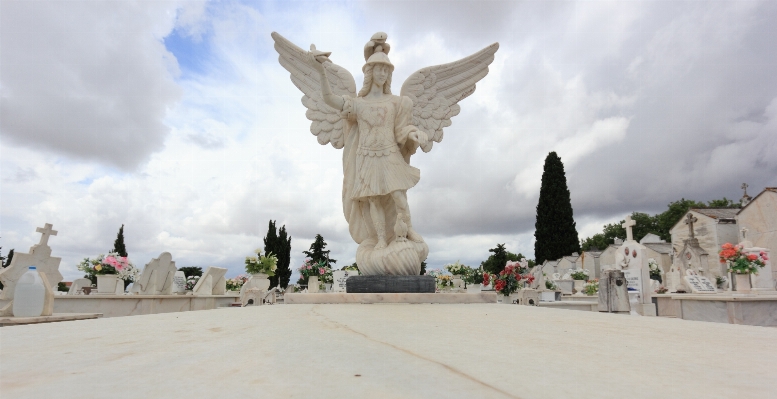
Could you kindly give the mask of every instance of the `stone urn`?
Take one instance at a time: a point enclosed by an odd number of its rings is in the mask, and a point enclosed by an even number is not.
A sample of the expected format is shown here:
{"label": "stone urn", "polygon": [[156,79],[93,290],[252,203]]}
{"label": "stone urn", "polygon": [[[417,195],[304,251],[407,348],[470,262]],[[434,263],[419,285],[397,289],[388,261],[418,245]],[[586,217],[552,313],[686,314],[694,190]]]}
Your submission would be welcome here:
{"label": "stone urn", "polygon": [[732,273],[733,277],[733,290],[739,292],[744,292],[749,293],[751,290],[751,281],[750,274],[742,274]]}
{"label": "stone urn", "polygon": [[318,293],[319,291],[319,280],[318,276],[310,276],[308,280],[308,288],[307,286],[308,293]]}
{"label": "stone urn", "polygon": [[107,274],[105,275],[97,275],[97,293],[102,294],[115,294],[117,291],[117,284],[122,284],[122,289],[124,281],[119,279],[117,274]]}
{"label": "stone urn", "polygon": [[467,293],[475,293],[473,294],[481,293],[482,291],[482,284],[478,283],[479,284],[468,284],[466,289],[467,291]]}
{"label": "stone urn", "polygon": [[576,292],[576,294],[582,294],[585,286],[586,282],[585,280],[574,280],[574,289]]}
{"label": "stone urn", "polygon": [[504,304],[512,304],[512,300],[511,295],[506,295],[498,294],[498,299],[499,303]]}

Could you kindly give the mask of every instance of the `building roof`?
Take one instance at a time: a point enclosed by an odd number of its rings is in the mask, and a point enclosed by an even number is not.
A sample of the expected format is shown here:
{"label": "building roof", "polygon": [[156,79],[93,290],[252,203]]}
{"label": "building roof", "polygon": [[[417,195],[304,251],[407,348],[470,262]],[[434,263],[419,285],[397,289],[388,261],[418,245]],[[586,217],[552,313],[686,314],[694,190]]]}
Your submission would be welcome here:
{"label": "building roof", "polygon": [[654,251],[663,254],[671,254],[672,252],[672,244],[670,243],[645,243],[641,245],[643,245],[648,248],[649,248]]}
{"label": "building roof", "polygon": [[581,256],[588,256],[599,257],[602,253],[604,251],[598,250],[600,251],[584,251]]}
{"label": "building roof", "polygon": [[736,214],[741,210],[738,208],[692,208],[690,210],[715,219],[734,219]]}
{"label": "building roof", "polygon": [[545,260],[545,261],[542,266],[548,265],[555,266],[558,264],[558,260]]}
{"label": "building roof", "polygon": [[[735,215],[742,210],[737,208],[692,208],[687,212],[694,212],[710,218],[715,219],[719,223],[735,223]],[[670,229],[670,231],[674,230],[679,225],[684,224],[685,218],[688,213],[685,213]]]}
{"label": "building roof", "polygon": [[772,192],[777,193],[777,187],[765,187],[764,190],[757,195],[746,205],[740,209],[738,210],[737,214],[739,214],[763,194],[767,192]]}

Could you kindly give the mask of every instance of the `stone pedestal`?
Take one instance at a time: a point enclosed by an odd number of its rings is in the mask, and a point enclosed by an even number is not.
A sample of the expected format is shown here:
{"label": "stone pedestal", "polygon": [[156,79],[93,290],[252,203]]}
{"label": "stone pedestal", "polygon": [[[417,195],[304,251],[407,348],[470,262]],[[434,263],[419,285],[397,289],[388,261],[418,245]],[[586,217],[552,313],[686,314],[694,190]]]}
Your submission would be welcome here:
{"label": "stone pedestal", "polygon": [[432,276],[385,276],[375,275],[373,276],[355,276],[348,278],[346,289],[347,293],[435,293],[435,278]]}

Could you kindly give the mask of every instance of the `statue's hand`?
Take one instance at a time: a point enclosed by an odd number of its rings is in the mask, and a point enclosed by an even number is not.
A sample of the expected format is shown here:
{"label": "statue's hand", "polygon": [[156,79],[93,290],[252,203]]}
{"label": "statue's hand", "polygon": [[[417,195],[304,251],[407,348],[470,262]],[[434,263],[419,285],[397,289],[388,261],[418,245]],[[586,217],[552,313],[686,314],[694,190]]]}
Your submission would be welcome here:
{"label": "statue's hand", "polygon": [[315,56],[313,52],[308,52],[308,61],[311,66],[318,71],[318,72],[324,74],[325,70],[323,65],[324,57],[319,56]]}
{"label": "statue's hand", "polygon": [[409,134],[409,137],[414,141],[422,145],[426,144],[428,140],[428,137],[426,133],[420,130],[415,130]]}

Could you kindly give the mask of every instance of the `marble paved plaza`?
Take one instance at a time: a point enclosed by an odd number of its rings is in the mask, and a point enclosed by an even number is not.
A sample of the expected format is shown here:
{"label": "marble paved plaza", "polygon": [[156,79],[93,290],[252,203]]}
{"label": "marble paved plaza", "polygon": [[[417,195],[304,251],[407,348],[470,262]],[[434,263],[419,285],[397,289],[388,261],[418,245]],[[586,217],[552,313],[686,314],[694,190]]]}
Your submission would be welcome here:
{"label": "marble paved plaza", "polygon": [[777,329],[770,328],[497,304],[431,305],[386,304],[315,305],[311,304],[235,308],[78,321],[0,328],[0,398],[122,398],[180,397],[203,398],[236,397],[345,397],[394,398],[424,397],[517,398],[773,398],[777,393]]}

